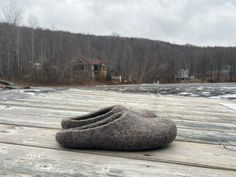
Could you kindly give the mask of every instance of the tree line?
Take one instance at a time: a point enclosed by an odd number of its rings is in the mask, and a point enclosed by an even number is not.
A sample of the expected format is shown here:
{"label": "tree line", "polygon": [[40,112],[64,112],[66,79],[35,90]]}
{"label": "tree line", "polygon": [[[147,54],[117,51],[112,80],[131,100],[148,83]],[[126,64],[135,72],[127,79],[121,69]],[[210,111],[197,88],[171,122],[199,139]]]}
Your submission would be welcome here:
{"label": "tree line", "polygon": [[74,62],[82,58],[87,59],[97,58],[103,60],[107,65],[111,74],[120,74],[124,80],[140,83],[149,83],[157,81],[164,83],[176,82],[176,74],[180,69],[184,68],[189,70],[189,75],[194,77],[197,81],[236,81],[236,47],[200,47],[189,45],[177,45],[161,41],[136,38],[119,37],[119,35],[105,36],[99,36],[73,33],[61,31],[54,31],[37,27],[37,19],[33,16],[28,16],[28,23],[29,27],[19,25],[23,15],[23,10],[19,7],[11,5],[3,10],[4,20],[0,24],[0,78],[20,82],[43,83],[80,83],[84,79],[74,75],[72,69]]}

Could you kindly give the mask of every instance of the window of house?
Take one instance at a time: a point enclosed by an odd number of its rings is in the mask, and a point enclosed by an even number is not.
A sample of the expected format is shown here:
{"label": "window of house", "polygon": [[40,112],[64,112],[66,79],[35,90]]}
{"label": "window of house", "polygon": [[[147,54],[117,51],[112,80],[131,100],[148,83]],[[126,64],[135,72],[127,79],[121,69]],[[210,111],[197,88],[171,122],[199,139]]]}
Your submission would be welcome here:
{"label": "window of house", "polygon": [[84,70],[84,65],[80,64],[79,66],[79,70]]}
{"label": "window of house", "polygon": [[94,71],[98,71],[99,69],[99,65],[94,65]]}

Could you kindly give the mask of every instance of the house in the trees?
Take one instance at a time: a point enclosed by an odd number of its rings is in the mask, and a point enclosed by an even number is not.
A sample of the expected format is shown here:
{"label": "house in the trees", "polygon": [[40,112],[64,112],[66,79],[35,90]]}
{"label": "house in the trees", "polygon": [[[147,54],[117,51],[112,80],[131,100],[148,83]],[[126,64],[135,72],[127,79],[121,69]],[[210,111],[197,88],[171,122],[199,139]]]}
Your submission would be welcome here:
{"label": "house in the trees", "polygon": [[71,71],[73,74],[73,80],[81,81],[82,80],[86,81],[97,80],[97,81],[106,80],[107,74],[107,67],[105,63],[102,60],[98,59],[80,59],[76,60],[73,60],[72,63],[72,71]]}
{"label": "house in the trees", "polygon": [[106,80],[107,76],[107,67],[106,65],[102,60],[98,59],[91,59],[89,60],[85,60],[89,63],[88,64],[91,68],[91,78],[94,80]]}
{"label": "house in the trees", "polygon": [[178,80],[182,81],[187,80],[189,80],[189,69],[187,68],[183,68],[179,70],[175,76],[175,79]]}

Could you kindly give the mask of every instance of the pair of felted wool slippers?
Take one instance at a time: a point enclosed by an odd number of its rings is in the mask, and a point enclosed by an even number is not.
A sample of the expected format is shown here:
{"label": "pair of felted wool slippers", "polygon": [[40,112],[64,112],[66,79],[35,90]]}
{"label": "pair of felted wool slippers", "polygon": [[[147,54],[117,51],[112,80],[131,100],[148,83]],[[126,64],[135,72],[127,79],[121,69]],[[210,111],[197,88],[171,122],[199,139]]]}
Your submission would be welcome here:
{"label": "pair of felted wool slippers", "polygon": [[56,139],[58,143],[64,147],[68,148],[91,149],[118,150],[129,150],[131,151],[156,149],[165,146],[170,143],[175,139],[177,133],[177,129],[175,123],[168,119],[158,118],[154,112],[146,110],[131,110],[119,105],[114,105],[116,106],[107,107],[91,113],[89,114],[73,118],[65,119],[62,120],[62,127],[64,130],[59,131],[56,135]]}

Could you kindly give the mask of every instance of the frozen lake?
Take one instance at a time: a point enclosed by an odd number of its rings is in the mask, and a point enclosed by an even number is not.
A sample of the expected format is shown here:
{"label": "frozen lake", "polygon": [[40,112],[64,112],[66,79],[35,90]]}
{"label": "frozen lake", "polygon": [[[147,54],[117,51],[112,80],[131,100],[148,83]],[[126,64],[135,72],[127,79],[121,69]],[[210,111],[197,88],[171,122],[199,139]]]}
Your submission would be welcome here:
{"label": "frozen lake", "polygon": [[132,93],[141,93],[146,94],[153,93],[151,94],[171,95],[187,96],[192,97],[203,97],[219,99],[229,99],[236,100],[236,83],[191,83],[183,84],[185,83],[181,84],[146,84],[124,85],[111,85],[97,86],[95,87],[96,89],[107,90]]}

